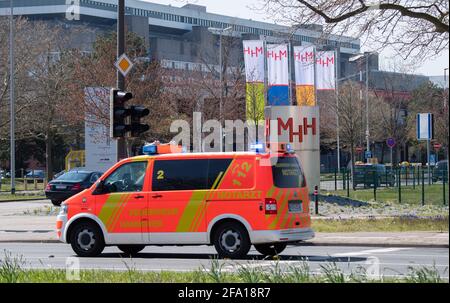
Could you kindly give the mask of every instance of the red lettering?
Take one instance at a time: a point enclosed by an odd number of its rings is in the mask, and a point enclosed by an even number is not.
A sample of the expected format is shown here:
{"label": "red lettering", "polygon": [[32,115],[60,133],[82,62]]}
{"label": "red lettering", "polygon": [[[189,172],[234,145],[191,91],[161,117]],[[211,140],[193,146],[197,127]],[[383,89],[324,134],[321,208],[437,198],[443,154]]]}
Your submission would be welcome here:
{"label": "red lettering", "polygon": [[323,66],[327,66],[327,68],[330,64],[333,65],[334,65],[334,57],[327,57],[326,60],[322,58],[317,59],[316,62],[318,64]]}
{"label": "red lettering", "polygon": [[305,117],[304,119],[303,117],[304,134],[304,135],[308,135],[308,128],[311,128],[312,130],[312,135],[316,135],[316,118],[312,118],[312,124],[308,124],[307,118]]}
{"label": "red lettering", "polygon": [[258,54],[263,54],[263,48],[261,47],[256,47],[253,49],[252,49],[249,47],[245,48],[244,49],[244,54],[250,55],[252,57],[257,57],[260,55]]}
{"label": "red lettering", "polygon": [[292,129],[294,129],[293,124],[293,120],[292,118],[288,118],[287,122],[285,124],[281,118],[277,118],[278,124],[278,136],[282,135],[282,130],[287,130],[289,133],[289,142],[293,144],[294,136],[298,136],[298,142],[301,143],[303,142],[303,129],[302,125],[298,125],[298,132],[296,132]]}

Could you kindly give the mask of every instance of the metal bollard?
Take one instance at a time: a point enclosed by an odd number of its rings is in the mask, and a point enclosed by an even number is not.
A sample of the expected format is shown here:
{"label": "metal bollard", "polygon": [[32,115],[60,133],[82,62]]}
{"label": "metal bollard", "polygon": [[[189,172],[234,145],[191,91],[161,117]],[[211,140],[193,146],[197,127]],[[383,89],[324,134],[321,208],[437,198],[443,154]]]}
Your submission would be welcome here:
{"label": "metal bollard", "polygon": [[347,189],[346,188],[346,179],[345,168],[342,173],[343,190]]}
{"label": "metal bollard", "polygon": [[406,186],[408,186],[408,180],[409,168],[407,167],[405,167],[406,177]]}
{"label": "metal bollard", "polygon": [[335,191],[337,191],[337,170],[335,167],[334,174],[335,187]]}
{"label": "metal bollard", "polygon": [[444,171],[445,170],[442,170],[442,174],[443,190],[443,203],[445,207],[446,203],[446,188],[445,184],[446,180],[445,179],[447,176]]}
{"label": "metal bollard", "polygon": [[319,213],[319,209],[318,192],[318,186],[315,186],[314,191],[315,208],[315,214],[318,215]]}
{"label": "metal bollard", "polygon": [[422,198],[421,196],[422,200],[422,206],[426,205],[425,204],[425,187],[424,182],[425,184],[424,180],[425,176],[424,175],[424,171],[422,168]]}
{"label": "metal bollard", "polygon": [[399,178],[398,179],[398,196],[399,204],[401,204],[401,168],[399,168],[398,173]]}
{"label": "metal bollard", "polygon": [[350,171],[347,170],[347,197],[350,197]]}
{"label": "metal bollard", "polygon": [[374,183],[374,201],[378,200],[377,199],[376,193],[377,187],[377,181],[378,183],[377,177],[377,173],[375,170],[374,175],[374,181],[373,179]]}

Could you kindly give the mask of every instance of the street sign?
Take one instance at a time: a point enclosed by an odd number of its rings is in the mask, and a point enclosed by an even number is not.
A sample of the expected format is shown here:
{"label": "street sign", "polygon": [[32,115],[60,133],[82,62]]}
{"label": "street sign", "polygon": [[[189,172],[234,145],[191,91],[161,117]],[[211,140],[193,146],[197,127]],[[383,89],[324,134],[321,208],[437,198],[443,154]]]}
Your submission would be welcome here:
{"label": "street sign", "polygon": [[365,158],[368,159],[372,158],[372,152],[370,151],[365,151]]}
{"label": "street sign", "polygon": [[132,69],[133,65],[132,61],[130,60],[126,54],[122,54],[118,59],[115,64],[116,68],[120,71],[123,76],[125,77],[131,69]]}
{"label": "street sign", "polygon": [[436,155],[434,154],[430,154],[430,158],[429,165],[432,166],[436,165]]}
{"label": "street sign", "polygon": [[436,143],[433,145],[434,149],[438,150],[443,146],[439,143]]}
{"label": "street sign", "polygon": [[388,138],[386,141],[387,146],[390,148],[392,148],[396,146],[396,142],[394,138]]}
{"label": "street sign", "polygon": [[418,114],[417,115],[417,122],[416,120],[417,128],[417,139],[420,140],[429,140],[433,139],[433,115],[430,113],[420,113]]}

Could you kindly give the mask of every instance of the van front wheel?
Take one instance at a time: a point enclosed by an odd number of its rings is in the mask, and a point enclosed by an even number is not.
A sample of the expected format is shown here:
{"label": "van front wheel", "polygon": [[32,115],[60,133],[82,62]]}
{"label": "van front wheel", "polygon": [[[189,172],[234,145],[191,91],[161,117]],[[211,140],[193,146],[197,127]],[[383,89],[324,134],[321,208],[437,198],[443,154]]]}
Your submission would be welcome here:
{"label": "van front wheel", "polygon": [[245,228],[241,225],[237,223],[233,222],[225,222],[219,226],[216,230],[214,234],[213,242],[216,250],[221,258],[239,259],[245,257],[250,249],[251,245],[250,241],[249,236]]}
{"label": "van front wheel", "polygon": [[105,246],[105,245],[102,233],[99,227],[95,224],[91,222],[79,222],[74,228],[70,236],[70,241],[72,248],[77,255],[81,257],[95,257],[101,254]]}
{"label": "van front wheel", "polygon": [[256,244],[254,245],[256,250],[260,253],[265,256],[275,256],[279,254],[283,251],[284,251],[287,245],[286,243],[270,243],[266,244]]}

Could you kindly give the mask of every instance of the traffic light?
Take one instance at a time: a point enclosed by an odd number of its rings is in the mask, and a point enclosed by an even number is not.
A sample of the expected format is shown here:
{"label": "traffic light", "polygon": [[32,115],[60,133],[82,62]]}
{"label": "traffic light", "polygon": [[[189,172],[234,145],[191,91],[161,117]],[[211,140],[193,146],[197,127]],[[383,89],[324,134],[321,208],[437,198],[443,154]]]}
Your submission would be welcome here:
{"label": "traffic light", "polygon": [[124,106],[127,101],[133,98],[132,94],[128,92],[124,92],[116,89],[111,89],[110,96],[110,137],[115,138],[124,137],[127,132],[129,128],[126,120],[129,115],[129,110]]}
{"label": "traffic light", "polygon": [[149,130],[149,126],[145,124],[141,124],[141,118],[149,115],[149,111],[147,108],[140,106],[133,106],[127,107],[125,103],[133,98],[132,93],[118,90],[113,88],[110,94],[110,136],[113,138],[117,138],[126,137],[129,132],[131,137],[138,137],[140,134]]}
{"label": "traffic light", "polygon": [[129,110],[131,123],[130,126],[131,137],[138,137],[140,134],[145,132],[149,130],[149,126],[146,124],[142,124],[141,121],[142,118],[149,115],[150,111],[146,108],[141,106],[131,106]]}

